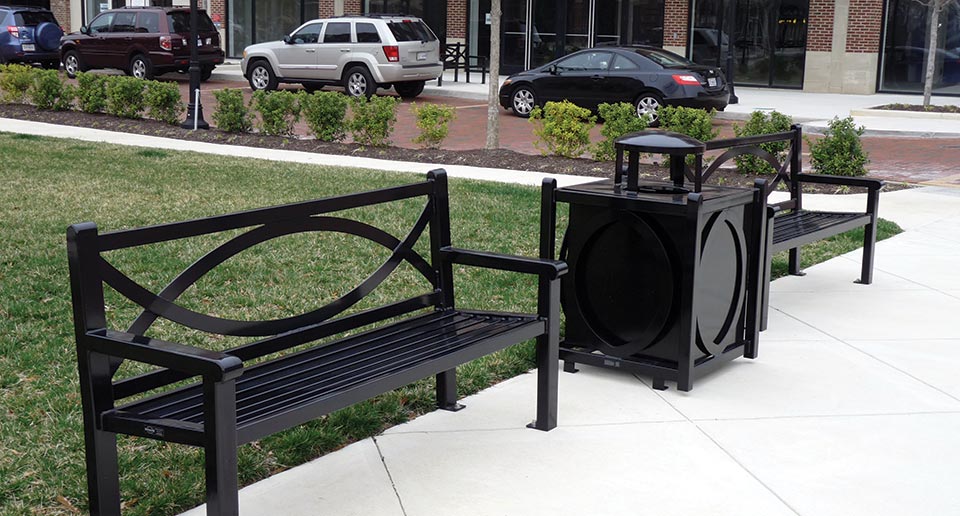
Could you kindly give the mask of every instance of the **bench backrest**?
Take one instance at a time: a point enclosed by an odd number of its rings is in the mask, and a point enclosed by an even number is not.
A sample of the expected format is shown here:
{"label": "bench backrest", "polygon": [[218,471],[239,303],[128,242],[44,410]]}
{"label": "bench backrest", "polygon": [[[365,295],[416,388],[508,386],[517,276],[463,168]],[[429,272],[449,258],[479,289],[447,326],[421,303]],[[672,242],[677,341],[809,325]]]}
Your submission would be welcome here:
{"label": "bench backrest", "polygon": [[[789,200],[767,205],[783,210],[801,208],[801,199],[802,191],[798,175],[802,173],[801,163],[802,143],[802,131],[800,124],[794,124],[789,131],[764,135],[712,140],[705,143],[706,151],[727,149],[713,160],[707,168],[699,171],[687,171],[690,181],[705,182],[719,167],[738,156],[753,155],[769,163],[776,171],[776,175],[766,182],[766,196],[778,189],[780,184],[786,184],[791,195]],[[789,143],[786,156],[782,162],[776,156],[760,147],[760,144],[785,141]]]}
{"label": "bench backrest", "polygon": [[[78,339],[88,332],[106,328],[104,283],[143,310],[125,332],[144,336],[156,320],[161,318],[194,330],[226,336],[256,337],[253,341],[225,351],[245,361],[261,357],[326,337],[427,308],[453,307],[451,271],[440,265],[439,248],[450,245],[449,208],[445,171],[431,171],[424,182],[353,194],[186,221],[98,234],[96,225],[88,222],[71,226],[68,230],[68,251],[74,309],[74,321]],[[325,305],[297,315],[271,320],[238,320],[200,313],[177,304],[177,298],[219,265],[241,252],[279,237],[311,232],[336,232],[362,238],[389,249],[389,258],[362,282]],[[104,255],[109,252],[229,231],[239,233],[208,252],[181,272],[158,293],[154,293],[113,266]],[[419,198],[424,201],[422,210],[407,235],[399,238],[373,225],[346,217],[341,211]],[[426,279],[427,291],[416,296],[347,314],[349,310],[384,282],[404,261]],[[163,369],[115,382],[114,397],[120,399],[181,380],[185,375]],[[413,247],[429,229],[430,256],[423,257]],[[121,363],[115,359],[112,369],[114,374]]]}

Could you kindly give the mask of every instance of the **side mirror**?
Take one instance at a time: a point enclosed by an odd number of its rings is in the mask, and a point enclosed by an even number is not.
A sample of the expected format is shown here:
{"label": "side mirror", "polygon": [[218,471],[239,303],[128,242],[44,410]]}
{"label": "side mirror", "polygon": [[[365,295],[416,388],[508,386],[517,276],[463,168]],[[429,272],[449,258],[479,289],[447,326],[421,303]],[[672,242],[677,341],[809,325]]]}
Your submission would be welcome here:
{"label": "side mirror", "polygon": [[288,36],[284,36],[283,41],[284,43],[289,44],[293,44],[293,40],[291,36],[287,35]]}
{"label": "side mirror", "polygon": [[552,75],[557,75],[558,73],[558,69],[557,65],[551,65],[548,69],[548,73]]}
{"label": "side mirror", "polygon": [[89,30],[87,26],[83,25],[84,26],[81,26],[79,30],[80,32],[81,33],[86,35],[89,34]]}

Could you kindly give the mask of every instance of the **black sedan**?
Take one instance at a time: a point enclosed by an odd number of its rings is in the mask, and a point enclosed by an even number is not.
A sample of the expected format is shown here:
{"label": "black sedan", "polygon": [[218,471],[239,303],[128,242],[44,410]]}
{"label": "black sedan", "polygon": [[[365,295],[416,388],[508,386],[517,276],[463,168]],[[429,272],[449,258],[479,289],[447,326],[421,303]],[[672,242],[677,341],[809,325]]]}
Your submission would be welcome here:
{"label": "black sedan", "polygon": [[678,55],[656,47],[636,46],[632,47],[603,47],[581,50],[534,69],[515,74],[506,79],[499,92],[500,104],[521,117],[528,117],[535,106],[551,101],[566,100],[595,111],[600,103],[628,102],[635,105],[638,116],[648,115],[655,126],[657,119],[657,108],[667,105],[723,110],[728,103],[729,93],[724,76],[718,68],[696,64]]}

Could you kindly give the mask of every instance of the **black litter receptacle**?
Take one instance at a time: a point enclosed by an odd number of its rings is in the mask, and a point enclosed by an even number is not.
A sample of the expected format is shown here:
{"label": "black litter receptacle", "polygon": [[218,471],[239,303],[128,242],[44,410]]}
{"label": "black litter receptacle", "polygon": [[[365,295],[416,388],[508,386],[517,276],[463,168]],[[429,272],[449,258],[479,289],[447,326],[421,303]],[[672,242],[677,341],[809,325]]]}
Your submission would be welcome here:
{"label": "black litter receptacle", "polygon": [[[658,131],[642,131],[618,139],[615,178],[556,190],[551,197],[570,206],[569,222],[560,255],[569,264],[569,272],[562,280],[561,297],[567,325],[560,352],[567,371],[575,371],[574,363],[621,368],[652,375],[655,388],[665,388],[665,380],[677,381],[678,390],[689,391],[696,377],[737,356],[757,357],[765,223],[765,197],[760,188],[743,188],[703,185],[700,176],[704,143],[683,135]],[[639,153],[666,153],[671,155],[670,182],[639,180]],[[693,155],[696,163],[692,171],[683,165],[687,155]],[[684,179],[692,179],[689,189]]]}

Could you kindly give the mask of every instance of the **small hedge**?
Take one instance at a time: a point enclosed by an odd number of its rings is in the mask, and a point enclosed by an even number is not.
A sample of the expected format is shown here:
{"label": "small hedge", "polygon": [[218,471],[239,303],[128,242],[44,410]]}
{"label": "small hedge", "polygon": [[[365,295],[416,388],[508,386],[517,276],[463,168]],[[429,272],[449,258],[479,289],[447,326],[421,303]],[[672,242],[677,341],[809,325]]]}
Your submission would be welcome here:
{"label": "small hedge", "polygon": [[545,154],[549,153],[564,157],[573,158],[580,157],[587,148],[590,142],[589,135],[590,128],[595,125],[596,119],[589,110],[578,106],[565,100],[561,102],[547,102],[543,108],[537,107],[531,113],[530,120],[536,124],[534,132],[538,139],[533,144]]}
{"label": "small hedge", "polygon": [[125,118],[136,119],[141,118],[146,106],[144,97],[145,81],[134,77],[122,76],[108,76],[106,80],[106,92],[107,100],[105,109],[107,113]]}
{"label": "small hedge", "polygon": [[339,141],[345,138],[348,125],[346,114],[349,102],[346,96],[337,92],[317,91],[313,93],[301,92],[299,96],[299,102],[302,115],[310,130],[318,140],[330,142]]}
{"label": "small hedge", "polygon": [[866,164],[870,162],[868,154],[862,147],[861,137],[866,129],[862,126],[856,127],[852,117],[841,118],[835,117],[829,124],[823,138],[816,141],[807,140],[810,148],[812,166],[817,173],[845,176],[862,176],[867,174]]}
{"label": "small hedge", "polygon": [[[767,113],[760,111],[754,111],[744,125],[735,124],[733,128],[734,132],[737,137],[755,136],[789,131],[793,123],[792,118],[787,115],[774,111]],[[750,155],[742,155],[734,158],[739,173],[752,176],[776,174],[776,170],[766,161],[756,156]],[[788,140],[759,144],[760,148],[772,154],[781,162],[786,158],[786,152],[790,145]]]}
{"label": "small hedge", "polygon": [[362,145],[377,146],[385,146],[390,143],[389,138],[396,120],[396,112],[397,106],[400,102],[400,98],[389,96],[372,96],[369,100],[364,96],[353,97],[351,108],[352,119],[349,125],[351,136],[355,142]]}
{"label": "small hedge", "polygon": [[28,90],[27,94],[33,104],[39,109],[63,111],[71,109],[76,93],[76,87],[71,84],[64,84],[60,77],[59,72],[54,70],[35,70],[33,82]]}
{"label": "small hedge", "polygon": [[104,111],[107,103],[106,86],[106,77],[101,75],[84,72],[77,73],[77,104],[80,110],[89,113],[98,113]]}
{"label": "small hedge", "polygon": [[449,132],[449,124],[455,117],[456,113],[453,106],[432,104],[427,104],[420,106],[414,104],[411,109],[416,119],[416,125],[420,130],[420,134],[412,140],[425,148],[439,149]]}
{"label": "small hedge", "polygon": [[293,127],[300,117],[300,107],[297,101],[297,95],[291,91],[283,90],[271,92],[260,90],[253,93],[252,108],[261,116],[257,125],[263,134],[270,135],[289,135],[293,133]]}
{"label": "small hedge", "polygon": [[[678,106],[663,106],[658,111],[660,126],[663,130],[683,134],[704,142],[714,139],[720,133],[713,126],[713,119],[716,114],[715,110],[706,111],[701,109]],[[691,165],[695,164],[695,156],[687,155],[687,164]],[[663,163],[669,163],[669,157]]]}
{"label": "small hedge", "polygon": [[35,75],[38,70],[30,66],[18,64],[9,64],[5,65],[0,65],[0,100],[10,103],[22,103],[26,100],[29,90],[33,84]]}
{"label": "small hedge", "polygon": [[647,116],[638,117],[634,106],[629,103],[620,102],[613,104],[603,103],[599,105],[599,115],[604,120],[600,131],[603,139],[595,144],[593,151],[594,159],[598,161],[609,161],[615,159],[615,140],[627,134],[647,129],[650,121]]}
{"label": "small hedge", "polygon": [[252,116],[249,109],[244,102],[243,92],[239,89],[234,89],[228,88],[221,90],[217,90],[212,93],[217,101],[212,117],[217,128],[226,132],[237,133],[248,132],[253,128],[252,120]]}
{"label": "small hedge", "polygon": [[149,116],[154,119],[170,124],[177,124],[185,109],[180,93],[178,83],[154,81],[146,81],[145,103],[149,110]]}

